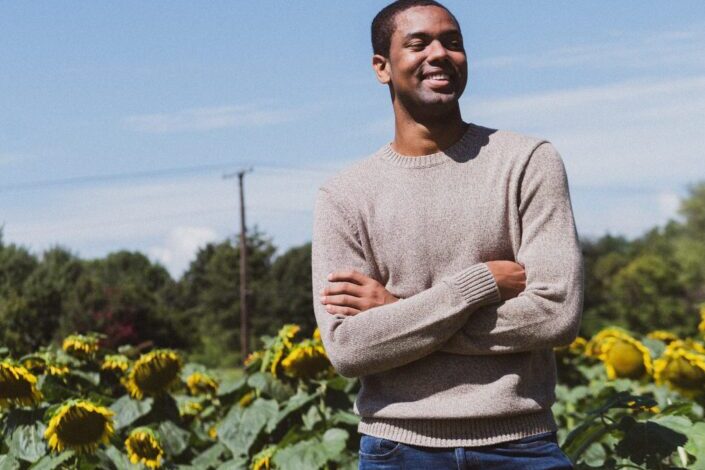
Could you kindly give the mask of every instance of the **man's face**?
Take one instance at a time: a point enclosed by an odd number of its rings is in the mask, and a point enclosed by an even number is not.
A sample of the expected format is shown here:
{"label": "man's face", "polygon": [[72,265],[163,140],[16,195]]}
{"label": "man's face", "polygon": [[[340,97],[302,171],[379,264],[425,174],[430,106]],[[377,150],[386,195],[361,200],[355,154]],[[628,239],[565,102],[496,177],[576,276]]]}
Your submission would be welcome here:
{"label": "man's face", "polygon": [[467,80],[467,61],[460,31],[452,16],[442,8],[431,6],[409,8],[395,16],[396,28],[391,39],[388,65],[388,76],[394,91],[395,98],[410,111],[416,109],[425,114],[439,115],[455,107],[466,86]]}

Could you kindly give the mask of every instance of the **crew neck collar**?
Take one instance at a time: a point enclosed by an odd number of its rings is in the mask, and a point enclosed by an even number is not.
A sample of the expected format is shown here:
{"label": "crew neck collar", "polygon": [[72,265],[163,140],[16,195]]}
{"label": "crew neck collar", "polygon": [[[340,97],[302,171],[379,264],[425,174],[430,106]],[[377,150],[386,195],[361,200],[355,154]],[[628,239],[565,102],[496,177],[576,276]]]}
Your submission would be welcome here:
{"label": "crew neck collar", "polygon": [[477,133],[475,127],[472,123],[468,123],[467,129],[459,140],[446,149],[430,154],[419,156],[412,156],[404,155],[394,150],[390,142],[383,146],[378,152],[382,160],[392,165],[407,168],[426,168],[435,166],[446,163],[452,160],[458,161],[462,160],[460,156],[473,144],[474,137]]}

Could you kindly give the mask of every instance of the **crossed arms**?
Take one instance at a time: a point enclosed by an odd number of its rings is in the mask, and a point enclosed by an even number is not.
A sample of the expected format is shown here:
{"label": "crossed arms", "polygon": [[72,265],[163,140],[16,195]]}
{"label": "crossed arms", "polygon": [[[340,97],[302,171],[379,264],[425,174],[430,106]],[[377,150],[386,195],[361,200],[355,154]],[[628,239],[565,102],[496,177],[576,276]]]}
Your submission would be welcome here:
{"label": "crossed arms", "polygon": [[[408,298],[398,300],[375,281],[372,267],[366,260],[354,226],[342,206],[325,190],[319,191],[316,203],[312,257],[314,311],[329,358],[340,374],[350,377],[373,374],[410,363],[436,351],[469,355],[510,353],[549,348],[570,343],[577,333],[582,309],[583,266],[569,198],[567,180],[562,160],[550,144],[541,144],[535,151],[526,167],[521,187],[520,213],[522,230],[521,241],[515,260],[525,269],[526,287],[517,270],[510,271],[509,281],[495,268],[500,261],[475,264]],[[322,291],[331,294],[325,304],[318,299]],[[342,269],[347,271],[329,280],[327,276]],[[351,282],[339,282],[352,276]]]}

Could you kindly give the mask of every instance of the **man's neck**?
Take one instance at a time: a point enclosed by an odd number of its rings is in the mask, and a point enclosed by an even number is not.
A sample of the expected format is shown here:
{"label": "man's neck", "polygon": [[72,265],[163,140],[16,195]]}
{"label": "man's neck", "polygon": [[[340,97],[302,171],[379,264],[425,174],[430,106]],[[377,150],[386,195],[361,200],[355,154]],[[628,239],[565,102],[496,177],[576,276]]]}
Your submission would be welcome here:
{"label": "man's neck", "polygon": [[422,121],[413,118],[406,113],[395,112],[395,136],[392,146],[395,151],[405,156],[420,156],[435,153],[446,149],[456,143],[463,136],[467,129],[467,125],[462,119],[458,110],[442,118],[426,119]]}

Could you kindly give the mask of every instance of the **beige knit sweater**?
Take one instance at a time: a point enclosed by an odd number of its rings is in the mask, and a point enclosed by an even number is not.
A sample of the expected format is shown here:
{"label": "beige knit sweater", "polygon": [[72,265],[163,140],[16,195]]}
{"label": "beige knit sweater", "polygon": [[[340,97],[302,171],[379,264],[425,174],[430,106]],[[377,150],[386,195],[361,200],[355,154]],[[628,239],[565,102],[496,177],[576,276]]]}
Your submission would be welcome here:
{"label": "beige knit sweater", "polygon": [[[555,371],[553,347],[570,343],[578,332],[583,300],[583,263],[574,221],[563,160],[549,142],[506,131],[498,131],[471,124],[461,139],[445,151],[415,158],[396,153],[389,144],[326,181],[318,193],[315,208],[312,253],[314,309],[324,345],[334,367],[344,376],[359,377],[362,385],[353,409],[361,418],[359,432],[406,443],[432,447],[479,446],[510,440],[556,429],[550,408],[554,401]],[[318,300],[328,273],[351,268],[382,283],[399,301],[348,317],[329,314]],[[492,260],[514,260],[526,268],[527,286],[517,298],[503,300],[486,263]]]}

